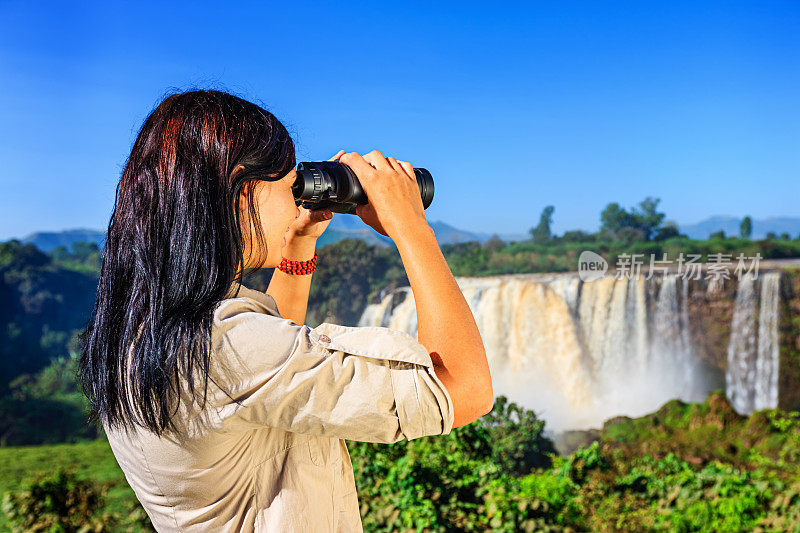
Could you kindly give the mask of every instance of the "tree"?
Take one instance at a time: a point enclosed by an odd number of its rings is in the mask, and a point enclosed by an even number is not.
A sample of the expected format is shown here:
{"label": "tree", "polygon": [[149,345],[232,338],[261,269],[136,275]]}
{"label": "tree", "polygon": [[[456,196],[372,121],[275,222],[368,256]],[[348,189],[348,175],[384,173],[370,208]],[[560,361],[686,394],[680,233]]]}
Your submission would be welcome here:
{"label": "tree", "polygon": [[670,238],[675,237],[681,236],[677,225],[675,222],[669,221],[657,229],[655,234],[653,238],[654,241],[662,241]]}
{"label": "tree", "polygon": [[506,244],[497,234],[493,234],[490,239],[489,239],[483,244],[484,248],[492,252],[496,252],[504,248]]}
{"label": "tree", "polygon": [[745,216],[740,225],[740,234],[743,239],[750,239],[752,234],[752,220],[750,216]]}
{"label": "tree", "polygon": [[384,248],[368,244],[363,241],[355,239],[344,239],[319,250],[320,262],[315,273],[315,280],[310,292],[307,322],[317,324],[327,320],[346,325],[356,325],[370,297],[375,295],[385,288],[391,289],[408,284],[399,254],[395,248]]}
{"label": "tree", "polygon": [[643,232],[645,240],[650,241],[657,228],[661,225],[666,215],[657,211],[658,204],[660,203],[660,199],[648,197],[639,203],[639,209],[633,209],[634,227]]}
{"label": "tree", "polygon": [[545,422],[537,418],[535,413],[516,403],[509,401],[506,396],[502,395],[495,398],[494,409],[475,422],[487,431],[492,446],[491,457],[493,463],[498,465],[506,472],[516,475],[525,475],[535,468],[549,467],[551,463],[550,455],[556,453],[554,444],[544,433]]}
{"label": "tree", "polygon": [[0,242],[0,395],[7,392],[8,383],[21,373],[33,374],[45,366],[52,357],[67,354],[67,344],[76,330],[81,330],[85,327],[93,305],[97,280],[97,271],[61,264],[31,245],[23,245],[18,241]]}
{"label": "tree", "polygon": [[615,238],[627,244],[631,244],[635,242],[640,242],[645,240],[645,236],[642,230],[637,228],[629,227],[624,227],[615,233]]}
{"label": "tree", "polygon": [[540,221],[538,225],[530,230],[530,233],[535,243],[545,243],[551,240],[552,236],[551,227],[552,221],[552,217],[554,210],[554,206],[550,205],[543,209],[540,217]]}
{"label": "tree", "polygon": [[709,235],[709,239],[712,240],[721,240],[726,238],[724,230],[719,230],[721,231],[714,232]]}
{"label": "tree", "polygon": [[632,223],[632,218],[630,214],[616,202],[607,205],[601,213],[601,231],[606,230],[612,233],[615,233],[621,229],[626,227],[630,227]]}
{"label": "tree", "polygon": [[594,242],[596,239],[596,235],[587,233],[581,230],[570,230],[572,231],[567,231],[559,238],[563,242]]}
{"label": "tree", "polygon": [[625,237],[623,240],[629,241],[631,237],[641,233],[643,240],[650,241],[662,223],[666,215],[656,210],[661,199],[647,197],[636,207],[632,208],[630,212],[621,207],[618,203],[609,203],[601,213],[601,231],[609,232],[620,239],[619,233],[624,230]]}

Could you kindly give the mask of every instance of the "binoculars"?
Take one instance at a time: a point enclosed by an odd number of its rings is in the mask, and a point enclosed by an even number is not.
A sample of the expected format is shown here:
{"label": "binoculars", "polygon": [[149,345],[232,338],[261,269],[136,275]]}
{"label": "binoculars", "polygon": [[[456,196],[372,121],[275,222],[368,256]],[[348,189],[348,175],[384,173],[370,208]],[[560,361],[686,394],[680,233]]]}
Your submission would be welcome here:
{"label": "binoculars", "polygon": [[[368,199],[353,170],[345,164],[337,161],[298,162],[297,169],[297,178],[292,188],[296,204],[309,209],[328,209],[335,213],[356,214],[356,205],[364,205],[368,204]],[[434,193],[434,186],[433,179],[429,171],[423,168],[413,168],[425,210],[431,204]]]}

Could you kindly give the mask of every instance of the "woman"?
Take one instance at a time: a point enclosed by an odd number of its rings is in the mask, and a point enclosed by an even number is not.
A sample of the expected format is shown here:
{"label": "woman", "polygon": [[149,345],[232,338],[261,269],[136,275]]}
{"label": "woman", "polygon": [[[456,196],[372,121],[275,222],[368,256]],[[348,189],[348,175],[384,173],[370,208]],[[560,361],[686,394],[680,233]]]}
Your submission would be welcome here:
{"label": "woman", "polygon": [[[488,413],[494,404],[491,379],[483,345],[474,320],[427,223],[411,164],[374,152],[364,155],[340,152],[334,157],[354,169],[370,201],[357,209],[359,218],[397,244],[415,297],[419,326],[418,341],[405,333],[377,327],[347,327],[326,323],[312,329],[304,324],[317,240],[331,220],[330,210],[310,211],[296,207],[291,188],[296,176],[294,145],[284,126],[268,110],[223,92],[209,90],[173,94],[162,101],[143,123],[121,176],[105,247],[94,312],[85,336],[80,379],[92,406],[92,419],[101,421],[118,462],[158,531],[361,531],[361,522],[351,462],[343,439],[388,443],[449,432]],[[277,267],[265,294],[240,285],[244,274],[258,267]]]}

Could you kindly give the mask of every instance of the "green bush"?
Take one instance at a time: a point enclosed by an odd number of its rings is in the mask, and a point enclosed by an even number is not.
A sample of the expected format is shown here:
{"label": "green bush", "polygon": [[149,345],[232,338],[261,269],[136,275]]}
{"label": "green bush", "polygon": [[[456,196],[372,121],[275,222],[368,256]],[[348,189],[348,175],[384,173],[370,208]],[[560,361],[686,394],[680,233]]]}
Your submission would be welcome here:
{"label": "green bush", "polygon": [[[691,531],[714,532],[737,531],[800,531],[800,468],[786,459],[796,457],[800,432],[795,414],[766,409],[750,416],[729,418],[712,443],[704,438],[704,424],[725,414],[729,408],[724,398],[713,394],[701,404],[668,403],[652,416],[618,421],[597,441],[565,457],[554,456],[543,433],[544,425],[534,414],[498,396],[494,410],[474,423],[453,430],[449,435],[422,438],[388,445],[348,442],[354,464],[364,526],[367,531],[423,530],[432,531]],[[671,439],[656,439],[651,433],[654,417],[659,420],[657,430],[669,432]],[[733,442],[741,449],[744,437],[753,445],[749,450],[734,454],[728,450]],[[631,438],[618,439],[621,431]],[[765,445],[777,439],[779,446]]]}
{"label": "green bush", "polygon": [[684,461],[672,454],[668,454],[664,459],[656,460],[648,455],[637,461],[628,473],[618,478],[617,491],[633,491],[653,511],[652,522],[644,525],[672,531],[704,531],[715,532],[752,530],[768,512],[777,495],[784,493],[785,483],[764,470],[741,471],[716,461],[698,471]]}
{"label": "green bush", "polygon": [[78,479],[74,468],[65,469],[62,465],[53,473],[39,476],[22,484],[18,490],[5,492],[2,499],[2,511],[11,530],[18,532],[78,533],[101,532],[132,532],[155,531],[145,511],[135,499],[117,507],[122,511],[109,511],[107,504],[109,491],[114,487],[115,483],[100,483],[87,479]]}
{"label": "green bush", "polygon": [[479,419],[476,424],[486,432],[491,452],[489,457],[505,474],[522,475],[529,473],[534,468],[544,468],[551,465],[551,456],[557,454],[552,441],[544,436],[545,422],[537,418],[534,412],[507,400],[507,396],[501,395],[495,398],[495,405],[491,412]]}
{"label": "green bush", "polygon": [[[553,446],[543,435],[544,424],[533,412],[520,407],[503,396],[498,396],[493,411],[472,424],[455,429],[445,436],[427,437],[388,445],[370,443],[348,442],[355,469],[356,480],[362,505],[362,518],[365,530],[378,531],[392,531],[412,528],[436,531],[510,531],[509,527],[542,525],[542,509],[517,501],[515,491],[505,498],[506,488],[518,473],[549,465]],[[517,509],[522,505],[526,512],[506,510],[510,505]]]}
{"label": "green bush", "polygon": [[77,357],[61,357],[54,360],[35,375],[24,374],[14,379],[10,384],[10,394],[0,398],[0,446],[13,446],[78,442],[95,439],[99,433],[99,424],[87,425],[88,401],[78,388],[75,376],[77,372]]}
{"label": "green bush", "polygon": [[60,468],[55,473],[27,483],[17,492],[7,492],[3,495],[2,509],[14,531],[78,532],[103,531],[114,525],[115,519],[109,514],[98,515],[97,511],[103,507],[108,487],[99,485],[89,480],[78,480],[74,472]]}

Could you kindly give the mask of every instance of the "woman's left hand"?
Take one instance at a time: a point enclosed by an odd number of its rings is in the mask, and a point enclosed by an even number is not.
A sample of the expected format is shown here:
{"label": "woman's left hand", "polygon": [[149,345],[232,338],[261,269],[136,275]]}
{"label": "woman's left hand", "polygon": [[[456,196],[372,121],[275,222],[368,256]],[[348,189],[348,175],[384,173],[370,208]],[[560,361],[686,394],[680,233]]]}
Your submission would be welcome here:
{"label": "woman's left hand", "polygon": [[[290,226],[287,231],[286,238],[287,243],[295,238],[312,239],[316,239],[320,237],[332,220],[333,214],[329,209],[309,210],[299,205],[300,214]],[[339,159],[346,151],[341,150],[328,161],[334,161]]]}

